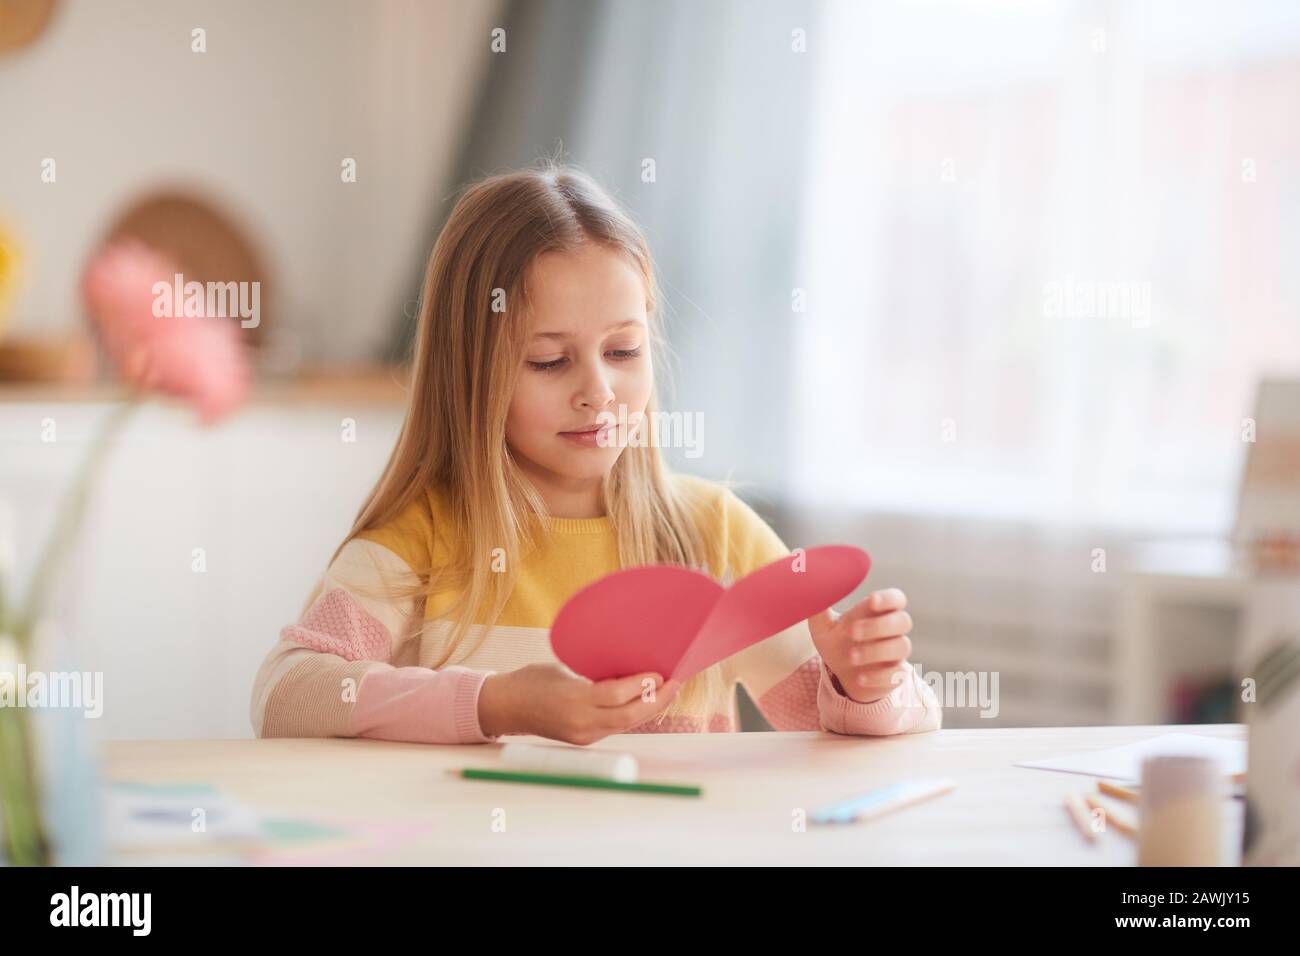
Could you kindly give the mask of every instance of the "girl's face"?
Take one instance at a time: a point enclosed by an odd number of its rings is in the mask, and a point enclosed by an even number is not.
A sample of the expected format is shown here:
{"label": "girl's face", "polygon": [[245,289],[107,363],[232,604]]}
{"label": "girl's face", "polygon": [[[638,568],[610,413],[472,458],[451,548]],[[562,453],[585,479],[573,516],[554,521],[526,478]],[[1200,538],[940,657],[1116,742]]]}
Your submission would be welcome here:
{"label": "girl's face", "polygon": [[[653,373],[649,350],[645,288],[639,271],[619,253],[590,241],[574,252],[547,252],[535,260],[530,278],[531,316],[530,337],[507,417],[506,438],[514,456],[545,498],[548,491],[569,495],[593,491],[620,456],[628,434],[646,408],[652,390]],[[588,430],[612,420],[615,427],[599,435]]]}

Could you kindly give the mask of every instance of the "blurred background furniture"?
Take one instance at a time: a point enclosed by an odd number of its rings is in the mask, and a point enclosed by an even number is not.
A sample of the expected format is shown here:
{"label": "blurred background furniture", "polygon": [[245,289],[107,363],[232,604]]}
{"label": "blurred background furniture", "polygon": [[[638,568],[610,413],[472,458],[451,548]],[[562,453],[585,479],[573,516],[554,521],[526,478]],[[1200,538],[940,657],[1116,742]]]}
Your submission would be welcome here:
{"label": "blurred background furniture", "polygon": [[1115,638],[1115,705],[1109,721],[1118,724],[1233,722],[1243,719],[1237,689],[1238,633],[1251,570],[1246,557],[1225,540],[1149,544],[1137,549],[1125,577],[1120,617]]}
{"label": "blurred background furniture", "polygon": [[1124,583],[1120,621],[1115,644],[1115,707],[1112,720],[1120,724],[1185,723],[1245,720],[1239,677],[1243,616],[1252,580],[1270,577],[1300,581],[1300,380],[1266,379],[1260,383],[1253,415],[1242,419],[1240,435],[1247,451],[1231,536],[1142,542],[1133,549]]}

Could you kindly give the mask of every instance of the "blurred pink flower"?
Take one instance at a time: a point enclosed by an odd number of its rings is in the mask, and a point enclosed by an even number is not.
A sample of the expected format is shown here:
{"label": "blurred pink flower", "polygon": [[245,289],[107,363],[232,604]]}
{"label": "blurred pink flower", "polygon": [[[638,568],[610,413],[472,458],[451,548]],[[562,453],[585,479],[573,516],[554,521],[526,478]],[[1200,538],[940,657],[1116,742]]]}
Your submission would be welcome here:
{"label": "blurred pink flower", "polygon": [[97,250],[87,263],[80,282],[84,305],[111,359],[123,376],[142,390],[176,397],[195,406],[203,424],[212,424],[235,410],[248,395],[250,372],[243,344],[238,340],[238,323],[223,317],[185,316],[179,302],[172,315],[154,316],[155,283],[163,282],[171,286],[179,267],[165,255],[133,238],[117,240]]}

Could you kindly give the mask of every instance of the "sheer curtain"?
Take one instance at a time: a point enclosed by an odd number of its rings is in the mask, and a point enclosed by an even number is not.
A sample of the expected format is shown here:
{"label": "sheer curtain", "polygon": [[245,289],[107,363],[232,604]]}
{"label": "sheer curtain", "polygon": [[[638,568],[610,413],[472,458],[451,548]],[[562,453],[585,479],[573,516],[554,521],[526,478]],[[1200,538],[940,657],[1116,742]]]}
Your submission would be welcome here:
{"label": "sheer curtain", "polygon": [[795,498],[865,510],[1012,518],[1043,525],[1214,533],[1229,528],[1243,452],[1242,425],[1261,374],[1297,375],[1300,362],[1300,5],[1288,2],[830,3],[809,48],[817,66],[807,214],[798,279],[807,307],[795,320]]}
{"label": "sheer curtain", "polygon": [[[792,328],[788,312],[807,176],[812,57],[793,50],[795,30],[815,35],[820,5],[767,0],[658,0],[513,0],[501,10],[510,53],[490,58],[471,126],[430,235],[436,235],[457,187],[487,173],[530,164],[548,154],[583,167],[628,208],[644,229],[656,260],[673,356],[665,363],[661,409],[702,420],[699,449],[665,448],[673,467],[712,478],[732,477],[746,485],[748,494],[773,501],[788,482]],[[400,357],[409,342],[420,273],[413,271],[407,292],[408,313],[392,353]]]}

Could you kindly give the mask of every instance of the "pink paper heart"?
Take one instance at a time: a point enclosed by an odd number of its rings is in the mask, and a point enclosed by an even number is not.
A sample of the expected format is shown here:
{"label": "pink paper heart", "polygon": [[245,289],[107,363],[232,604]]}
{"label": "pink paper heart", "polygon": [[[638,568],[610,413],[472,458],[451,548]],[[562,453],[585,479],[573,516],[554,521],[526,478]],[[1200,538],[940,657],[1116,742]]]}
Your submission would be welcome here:
{"label": "pink paper heart", "polygon": [[578,590],[561,609],[553,624],[549,638],[556,657],[577,673],[594,681],[652,671],[680,681],[829,607],[856,589],[870,569],[870,557],[860,548],[832,544],[780,558],[725,588],[703,573],[676,566],[655,565],[617,571]]}

